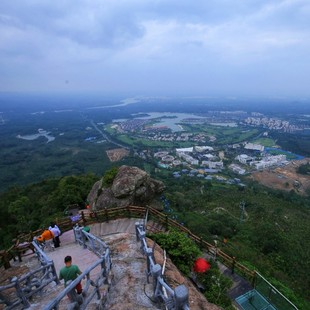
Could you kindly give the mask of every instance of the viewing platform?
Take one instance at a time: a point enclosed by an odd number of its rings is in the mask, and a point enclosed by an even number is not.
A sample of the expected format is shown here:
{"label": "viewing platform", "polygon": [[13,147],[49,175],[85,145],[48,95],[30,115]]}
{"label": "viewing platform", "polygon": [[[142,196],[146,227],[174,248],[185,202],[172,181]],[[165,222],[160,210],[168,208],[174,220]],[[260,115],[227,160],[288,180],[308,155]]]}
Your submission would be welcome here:
{"label": "viewing platform", "polygon": [[[146,271],[147,269],[147,258],[141,250],[141,243],[137,242],[136,235],[135,226],[137,222],[144,222],[140,219],[119,219],[108,222],[94,224],[90,225],[90,233],[102,239],[108,245],[111,252],[112,267],[110,273],[109,280],[109,285],[101,285],[100,290],[101,297],[99,301],[95,296],[92,301],[87,305],[87,309],[99,309],[103,304],[105,309],[117,310],[124,309],[162,309],[162,303],[158,304],[153,299],[154,289],[152,280],[147,281]],[[74,231],[72,229],[65,232],[60,236],[61,246],[55,249],[51,248],[45,250],[46,257],[53,261],[57,274],[64,265],[64,257],[68,255],[72,256],[72,263],[78,266],[82,272],[92,265],[98,260],[98,256],[88,249],[78,244],[75,239]],[[64,290],[64,284],[62,280],[58,285],[53,281],[40,292],[33,295],[29,309],[36,310],[43,309]],[[201,293],[196,290],[192,283],[177,272],[174,274],[175,278],[171,279],[175,286],[182,284],[186,284],[190,291],[189,301],[192,309],[204,309],[204,306],[197,305],[207,304],[209,309],[219,309],[215,305],[209,304]],[[40,267],[40,263],[37,258],[36,254],[29,253],[29,255],[23,257],[23,262],[13,262],[11,268],[3,272],[9,272],[11,278],[14,268],[17,272],[21,267],[26,272]],[[66,309],[70,303],[69,297],[65,296],[58,305],[60,309]],[[90,272],[90,280],[95,280],[101,270],[99,265]],[[163,258],[156,249],[156,261],[160,263]],[[81,283],[84,289],[87,279],[84,278]],[[171,263],[170,261],[166,268],[170,269]],[[23,309],[22,305],[13,309]]]}

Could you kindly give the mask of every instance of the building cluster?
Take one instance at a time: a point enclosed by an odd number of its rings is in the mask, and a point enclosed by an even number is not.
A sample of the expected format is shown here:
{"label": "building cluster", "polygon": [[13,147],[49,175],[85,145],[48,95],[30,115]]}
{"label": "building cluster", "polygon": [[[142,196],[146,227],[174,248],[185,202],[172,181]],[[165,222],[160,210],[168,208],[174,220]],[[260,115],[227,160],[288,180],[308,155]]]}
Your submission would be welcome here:
{"label": "building cluster", "polygon": [[237,186],[243,187],[246,185],[242,183],[241,184],[241,180],[237,178],[227,178],[220,175],[218,175],[219,170],[213,169],[206,169],[200,168],[198,169],[183,169],[178,171],[174,171],[172,174],[174,178],[180,178],[181,176],[185,176],[195,178],[204,179],[210,181],[216,181],[221,183],[232,184],[239,185]]}
{"label": "building cluster", "polygon": [[263,159],[258,160],[254,157],[250,156],[246,154],[240,154],[234,159],[237,161],[244,166],[241,166],[235,163],[229,165],[229,168],[236,173],[241,174],[245,174],[247,170],[244,167],[246,166],[255,168],[256,170],[260,170],[276,166],[286,165],[288,162],[286,158],[286,155],[281,154],[279,155],[266,155],[261,158]]}
{"label": "building cluster", "polygon": [[138,119],[131,119],[133,120],[128,120],[124,122],[121,122],[117,125],[119,130],[124,131],[131,132],[139,130],[148,122],[148,120]]}
{"label": "building cluster", "polygon": [[160,159],[160,165],[167,167],[174,167],[182,165],[187,166],[191,165],[194,166],[200,166],[206,168],[213,169],[218,171],[224,167],[222,160],[218,160],[218,156],[214,155],[214,151],[213,147],[207,146],[196,146],[192,147],[184,148],[179,148],[175,149],[175,156],[170,155],[169,152],[158,152],[154,154],[154,157]]}
{"label": "building cluster", "polygon": [[[183,167],[190,168],[192,172],[195,171],[194,167],[198,169],[197,177],[206,177],[206,173],[220,173],[224,168],[224,163],[223,161],[224,155],[222,150],[217,157],[213,148],[214,147],[206,146],[195,146],[193,147],[175,149],[175,154],[171,155],[169,151],[162,151],[154,154],[154,158],[159,159],[158,166],[166,168],[172,168]],[[271,167],[286,165],[288,162],[285,155],[268,155],[264,152],[264,148],[262,145],[249,143],[244,143],[244,150],[248,152],[248,154],[243,153],[238,155],[234,158],[234,162],[229,165],[228,168],[239,175],[243,175],[252,170],[259,170]],[[182,175],[177,173],[173,176],[176,177]],[[190,177],[195,174],[189,173]]]}
{"label": "building cluster", "polygon": [[208,136],[206,134],[200,133],[195,134],[191,133],[184,133],[176,132],[172,133],[164,132],[159,130],[158,131],[156,127],[150,127],[146,130],[144,130],[144,134],[145,133],[142,137],[149,140],[155,141],[159,141],[180,142],[189,142],[204,143],[208,140]]}
{"label": "building cluster", "polygon": [[293,132],[297,130],[302,130],[298,126],[290,124],[289,121],[286,121],[274,118],[260,117],[248,117],[244,120],[244,124],[253,126],[262,127],[272,130],[277,130],[285,132]]}

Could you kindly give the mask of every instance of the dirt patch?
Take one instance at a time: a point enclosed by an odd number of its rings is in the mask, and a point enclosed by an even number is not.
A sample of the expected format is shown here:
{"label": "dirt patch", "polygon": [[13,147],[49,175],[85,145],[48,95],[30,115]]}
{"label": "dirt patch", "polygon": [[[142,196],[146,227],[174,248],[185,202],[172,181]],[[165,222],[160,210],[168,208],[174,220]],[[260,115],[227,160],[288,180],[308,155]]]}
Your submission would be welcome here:
{"label": "dirt patch", "polygon": [[30,271],[29,267],[25,266],[14,266],[8,269],[1,268],[0,271],[0,286],[4,286],[9,284],[11,283],[11,279],[16,276],[16,277],[20,277],[20,276],[29,272]]}
{"label": "dirt patch", "polygon": [[306,158],[302,160],[293,161],[284,167],[278,167],[272,170],[257,171],[251,174],[250,178],[268,187],[275,189],[289,191],[293,190],[297,193],[303,196],[308,195],[310,188],[310,177],[307,175],[298,174],[296,171],[299,166],[305,164],[310,161],[310,158]]}
{"label": "dirt patch", "polygon": [[10,284],[13,277],[20,277],[25,274],[31,271],[40,267],[40,263],[36,255],[29,251],[28,255],[22,257],[22,262],[16,261],[11,260],[10,263],[11,267],[7,269],[3,269],[5,268],[3,267],[0,268],[0,286],[2,286]]}
{"label": "dirt patch", "polygon": [[106,151],[107,155],[111,162],[115,162],[120,160],[125,157],[129,155],[129,150],[122,148],[117,148],[119,149],[108,150]]}

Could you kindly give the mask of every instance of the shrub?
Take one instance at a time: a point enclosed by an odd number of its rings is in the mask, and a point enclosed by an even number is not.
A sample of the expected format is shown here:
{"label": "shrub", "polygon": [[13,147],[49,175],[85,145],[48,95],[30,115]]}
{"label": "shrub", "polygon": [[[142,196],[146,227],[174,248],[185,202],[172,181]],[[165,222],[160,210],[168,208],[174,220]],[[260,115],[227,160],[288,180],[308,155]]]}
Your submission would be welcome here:
{"label": "shrub", "polygon": [[227,294],[227,290],[231,287],[233,283],[232,280],[225,276],[221,273],[218,266],[216,262],[210,260],[211,268],[206,272],[198,275],[198,281],[203,285],[204,289],[204,294],[208,300],[210,302],[220,306],[228,310],[234,309],[232,305],[231,301]]}
{"label": "shrub", "polygon": [[102,185],[106,187],[107,187],[111,186],[118,172],[118,167],[114,167],[109,170],[106,171],[103,177],[102,181]]}
{"label": "shrub", "polygon": [[197,245],[184,233],[172,230],[168,233],[160,233],[149,236],[158,243],[162,248],[166,250],[168,255],[179,270],[186,275],[190,274],[194,260],[199,256],[201,252]]}

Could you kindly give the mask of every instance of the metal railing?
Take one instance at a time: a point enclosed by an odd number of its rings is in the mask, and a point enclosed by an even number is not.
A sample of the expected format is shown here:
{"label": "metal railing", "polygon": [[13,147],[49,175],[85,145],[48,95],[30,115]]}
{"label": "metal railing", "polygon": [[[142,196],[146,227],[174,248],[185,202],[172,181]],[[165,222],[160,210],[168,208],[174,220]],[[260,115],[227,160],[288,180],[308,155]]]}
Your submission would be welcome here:
{"label": "metal railing", "polygon": [[254,288],[259,293],[266,299],[266,301],[277,309],[290,310],[297,310],[299,309],[280,292],[267,280],[260,274],[256,271],[256,276]]}
{"label": "metal railing", "polygon": [[[172,219],[167,215],[151,207],[130,206],[126,207],[108,208],[102,210],[95,211],[87,215],[82,214],[79,223],[88,225],[99,222],[108,222],[115,219],[127,217],[128,218],[141,218],[145,217],[144,224],[154,221],[166,230],[174,228],[187,234],[187,236],[197,243],[201,248],[207,251],[212,255],[213,255],[234,272],[238,273],[251,282],[254,288],[254,283],[256,276],[256,272],[239,263],[237,258],[228,255],[220,249],[211,244],[194,234],[188,229],[176,221]],[[63,232],[72,229],[73,222],[68,218],[64,219],[56,219],[56,222]],[[83,241],[79,242],[83,244]]]}
{"label": "metal railing", "polygon": [[188,288],[184,285],[180,285],[173,289],[165,282],[162,276],[162,267],[158,264],[156,264],[153,251],[152,249],[148,247],[146,240],[145,225],[140,223],[135,224],[136,231],[136,235],[137,241],[141,241],[141,249],[143,253],[147,256],[147,281],[149,284],[149,277],[152,276],[153,280],[153,298],[158,302],[164,302],[167,309],[172,310],[189,310],[188,293]]}
{"label": "metal railing", "polygon": [[[103,301],[100,290],[100,288],[104,285],[110,286],[109,276],[112,265],[109,247],[100,239],[90,233],[83,230],[83,228],[77,225],[73,228],[75,237],[75,241],[86,249],[87,248],[99,257],[99,260],[97,261],[89,267],[73,281],[68,282],[69,285],[62,291],[57,296],[54,300],[44,307],[45,310],[59,309],[61,301],[64,297],[69,296],[70,302],[67,306],[67,309],[78,309],[82,310],[86,309],[95,296],[96,295],[98,300]],[[81,282],[86,277],[86,283],[83,288],[83,295],[78,295],[75,290],[76,285]],[[101,266],[101,271],[95,275],[95,279],[92,279],[91,274],[97,266]]]}
{"label": "metal railing", "polygon": [[[31,305],[29,300],[36,294],[42,292],[43,288],[52,282],[60,283],[56,271],[53,261],[49,259],[35,241],[32,242],[35,252],[40,263],[42,266],[20,277],[13,277],[10,284],[0,287],[0,297],[1,303],[6,304],[7,307],[4,309],[16,309],[20,304],[25,308],[29,308]],[[11,292],[13,288],[13,293]]]}

